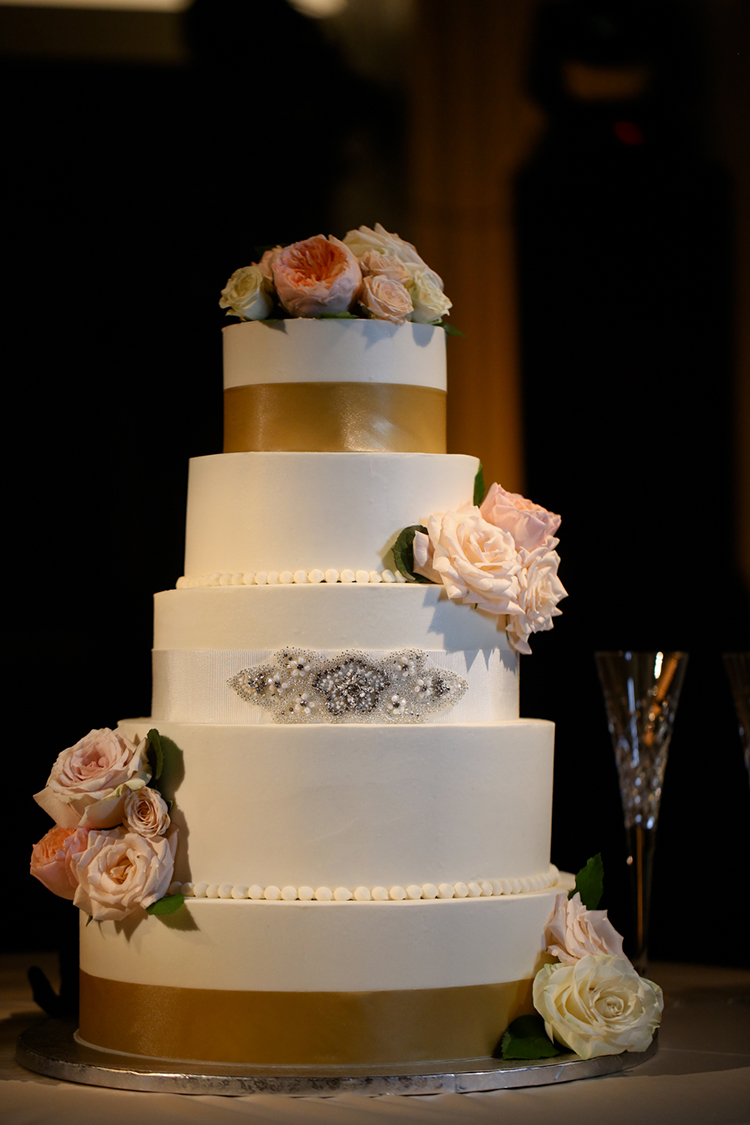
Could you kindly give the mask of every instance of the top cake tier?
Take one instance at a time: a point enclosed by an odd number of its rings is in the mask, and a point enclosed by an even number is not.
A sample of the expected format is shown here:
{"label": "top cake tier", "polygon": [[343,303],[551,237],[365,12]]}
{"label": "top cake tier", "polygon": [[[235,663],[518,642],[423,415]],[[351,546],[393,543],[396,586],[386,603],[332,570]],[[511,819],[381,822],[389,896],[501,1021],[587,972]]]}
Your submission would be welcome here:
{"label": "top cake tier", "polygon": [[224,452],[414,452],[444,454],[446,450],[446,368],[444,331],[431,325],[410,323],[397,325],[381,320],[336,319],[324,320],[294,319],[238,323],[223,329],[225,422],[224,427]]}

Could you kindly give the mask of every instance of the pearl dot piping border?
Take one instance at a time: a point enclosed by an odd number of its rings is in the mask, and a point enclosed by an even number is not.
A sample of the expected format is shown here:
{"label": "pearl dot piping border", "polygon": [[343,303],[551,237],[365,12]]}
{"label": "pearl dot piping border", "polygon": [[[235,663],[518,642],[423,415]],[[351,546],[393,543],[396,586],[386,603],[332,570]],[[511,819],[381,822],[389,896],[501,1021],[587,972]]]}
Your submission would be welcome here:
{"label": "pearl dot piping border", "polygon": [[547,874],[519,879],[499,879],[456,883],[396,885],[389,888],[382,886],[369,887],[359,886],[353,890],[347,887],[320,887],[268,886],[236,884],[211,884],[203,882],[172,882],[168,894],[182,893],[187,898],[282,901],[395,901],[437,899],[458,899],[514,895],[548,888],[558,882],[558,869],[552,864]]}
{"label": "pearl dot piping border", "polygon": [[344,569],[340,570],[330,569],[324,570],[314,569],[309,571],[297,570],[246,572],[217,572],[204,576],[183,576],[178,579],[176,585],[177,589],[224,586],[276,585],[335,583],[354,584],[399,584],[407,582],[402,574],[390,570],[374,571]]}

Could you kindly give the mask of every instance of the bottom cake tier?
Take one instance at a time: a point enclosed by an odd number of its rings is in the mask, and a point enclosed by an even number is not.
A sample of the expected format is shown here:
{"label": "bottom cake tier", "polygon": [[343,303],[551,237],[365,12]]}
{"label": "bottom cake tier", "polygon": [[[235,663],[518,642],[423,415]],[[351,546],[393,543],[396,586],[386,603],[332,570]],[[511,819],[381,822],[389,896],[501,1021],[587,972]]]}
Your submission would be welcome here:
{"label": "bottom cake tier", "polygon": [[146,917],[141,911],[119,923],[81,924],[81,993],[80,1040],[100,1048],[150,1057],[235,1064],[314,1066],[378,1065],[491,1056],[510,1021],[530,1011],[533,975],[545,961],[543,932],[554,905],[555,895],[573,883],[563,875],[556,886],[543,890],[487,897],[352,903],[344,902],[189,899],[174,915]]}

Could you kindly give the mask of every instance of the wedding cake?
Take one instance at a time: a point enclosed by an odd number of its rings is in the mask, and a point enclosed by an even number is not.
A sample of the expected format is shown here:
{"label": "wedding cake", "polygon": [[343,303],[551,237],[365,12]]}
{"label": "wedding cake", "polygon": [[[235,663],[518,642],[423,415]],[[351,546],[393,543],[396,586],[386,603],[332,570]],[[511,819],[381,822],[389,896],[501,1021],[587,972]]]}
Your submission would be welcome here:
{"label": "wedding cake", "polygon": [[493,484],[485,497],[477,459],[445,453],[445,299],[441,281],[408,244],[378,227],[273,249],[230,279],[221,301],[241,321],[224,329],[225,453],[193,459],[189,473],[185,573],[176,587],[155,597],[152,717],[96,731],[61,753],[38,800],[57,823],[34,850],[32,872],[81,908],[81,1041],[103,1049],[156,1058],[268,1065],[382,1065],[491,1055],[508,1023],[532,1009],[532,981],[550,956],[544,934],[562,887],[550,857],[554,725],[518,716],[518,653],[528,652],[531,633],[550,627],[564,590],[557,577],[557,516]]}

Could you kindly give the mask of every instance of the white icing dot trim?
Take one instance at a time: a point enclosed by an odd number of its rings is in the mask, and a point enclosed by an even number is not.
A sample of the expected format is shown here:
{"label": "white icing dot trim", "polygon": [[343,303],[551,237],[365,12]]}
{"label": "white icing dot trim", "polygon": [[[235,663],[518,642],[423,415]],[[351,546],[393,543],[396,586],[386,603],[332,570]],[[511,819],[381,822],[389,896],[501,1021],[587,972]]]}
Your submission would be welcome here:
{"label": "white icing dot trim", "polygon": [[558,882],[558,869],[552,864],[547,873],[519,879],[498,879],[435,885],[431,883],[373,887],[359,886],[353,889],[340,886],[334,888],[323,886],[316,888],[305,886],[296,887],[289,885],[282,887],[238,884],[173,883],[169,890],[171,894],[181,892],[185,897],[235,899],[248,899],[272,901],[400,901],[426,899],[460,899],[521,894],[549,888]]}
{"label": "white icing dot trim", "polygon": [[193,575],[179,577],[175,587],[179,589],[222,586],[237,586],[336,583],[355,584],[401,584],[407,581],[401,573],[388,570],[374,571],[344,569],[340,570],[330,569],[323,571],[319,569],[314,570],[243,572],[228,573],[216,572],[209,575],[197,576]]}

